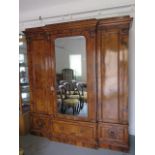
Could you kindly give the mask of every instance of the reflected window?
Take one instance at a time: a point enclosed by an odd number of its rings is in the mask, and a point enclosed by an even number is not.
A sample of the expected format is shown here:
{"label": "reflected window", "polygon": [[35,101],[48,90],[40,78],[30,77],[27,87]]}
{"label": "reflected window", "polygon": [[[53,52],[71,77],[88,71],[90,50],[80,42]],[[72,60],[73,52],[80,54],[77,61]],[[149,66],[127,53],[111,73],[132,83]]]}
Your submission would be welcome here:
{"label": "reflected window", "polygon": [[20,72],[25,72],[26,70],[26,68],[24,67],[20,67]]}
{"label": "reflected window", "polygon": [[24,54],[19,54],[19,63],[24,63]]}
{"label": "reflected window", "polygon": [[27,56],[27,52],[26,39],[24,35],[22,34],[20,34],[19,37],[19,70],[20,86],[20,108],[23,108],[19,110],[24,113],[30,111],[30,102],[29,85],[28,73]]}
{"label": "reflected window", "polygon": [[19,42],[19,46],[22,46],[23,44],[23,42]]}
{"label": "reflected window", "polygon": [[71,55],[69,56],[70,64],[70,68],[74,70],[75,77],[80,76],[81,76],[81,70],[82,66],[80,65],[82,65],[81,60],[81,55]]}

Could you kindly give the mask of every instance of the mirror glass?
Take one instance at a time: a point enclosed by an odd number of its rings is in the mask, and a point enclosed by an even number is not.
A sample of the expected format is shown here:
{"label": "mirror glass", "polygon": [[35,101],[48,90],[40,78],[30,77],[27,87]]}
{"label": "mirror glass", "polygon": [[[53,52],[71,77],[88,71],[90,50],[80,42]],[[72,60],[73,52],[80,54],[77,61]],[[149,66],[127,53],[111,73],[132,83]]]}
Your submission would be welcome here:
{"label": "mirror glass", "polygon": [[86,117],[88,112],[87,95],[87,77],[86,56],[86,41],[84,36],[76,36],[72,37],[58,38],[55,41],[55,47],[56,67],[56,95],[57,111],[62,114],[72,115],[77,116],[81,116]]}

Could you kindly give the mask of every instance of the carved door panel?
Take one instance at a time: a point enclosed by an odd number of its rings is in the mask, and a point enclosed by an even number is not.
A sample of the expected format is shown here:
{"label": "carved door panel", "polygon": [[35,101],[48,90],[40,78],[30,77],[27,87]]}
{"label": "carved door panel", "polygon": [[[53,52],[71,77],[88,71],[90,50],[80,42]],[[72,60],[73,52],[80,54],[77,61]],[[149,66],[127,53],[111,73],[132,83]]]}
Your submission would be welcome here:
{"label": "carved door panel", "polygon": [[40,35],[39,38],[35,36],[33,39],[33,37],[29,39],[28,40],[28,56],[29,70],[30,86],[31,106],[31,112],[33,112],[47,114],[51,113],[52,109],[52,107],[49,98],[51,94],[50,93],[51,82],[49,78],[49,73],[50,67],[49,63],[50,50],[50,46],[49,42],[45,36],[46,35]]}

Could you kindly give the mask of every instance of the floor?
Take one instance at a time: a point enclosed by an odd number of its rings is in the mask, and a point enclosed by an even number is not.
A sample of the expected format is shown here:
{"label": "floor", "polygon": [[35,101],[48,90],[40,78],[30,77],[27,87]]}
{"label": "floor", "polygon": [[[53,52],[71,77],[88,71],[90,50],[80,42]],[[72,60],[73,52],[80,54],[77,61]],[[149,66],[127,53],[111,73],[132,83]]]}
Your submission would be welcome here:
{"label": "floor", "polygon": [[28,134],[28,135],[20,137],[20,144],[23,146],[25,153],[24,155],[135,155],[135,140],[134,136],[130,136],[130,149],[129,153],[125,153],[117,151],[114,151],[106,149],[95,149],[80,147],[72,145],[61,143],[51,141],[46,138],[35,136]]}

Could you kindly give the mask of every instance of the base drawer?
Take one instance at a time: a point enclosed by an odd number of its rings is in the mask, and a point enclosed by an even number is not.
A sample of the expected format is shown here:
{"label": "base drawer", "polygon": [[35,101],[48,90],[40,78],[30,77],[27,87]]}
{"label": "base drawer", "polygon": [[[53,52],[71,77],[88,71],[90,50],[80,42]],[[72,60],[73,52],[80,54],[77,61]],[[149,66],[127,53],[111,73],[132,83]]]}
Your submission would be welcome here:
{"label": "base drawer", "polygon": [[55,120],[53,121],[52,122],[52,127],[51,131],[52,135],[52,139],[58,141],[62,142],[69,143],[81,146],[96,147],[96,123],[80,122],[71,122],[59,121]]}
{"label": "base drawer", "polygon": [[96,124],[92,123],[93,124],[89,123],[85,122],[86,123],[80,123],[82,122],[77,123],[60,121],[53,121],[52,126],[52,133],[55,134],[61,134],[70,136],[74,135],[78,137],[82,137],[88,139],[95,139],[96,137]]}
{"label": "base drawer", "polygon": [[128,125],[111,124],[105,123],[100,123],[98,127],[98,133],[99,145],[103,147],[110,148],[124,148],[125,150],[128,149],[129,145],[128,138]]}

